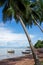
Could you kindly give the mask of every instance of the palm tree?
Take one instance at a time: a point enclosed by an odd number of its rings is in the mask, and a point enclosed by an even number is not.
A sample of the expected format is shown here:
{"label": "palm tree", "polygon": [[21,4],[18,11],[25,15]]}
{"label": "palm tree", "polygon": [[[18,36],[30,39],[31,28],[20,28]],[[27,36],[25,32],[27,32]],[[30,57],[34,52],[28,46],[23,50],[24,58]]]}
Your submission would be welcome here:
{"label": "palm tree", "polygon": [[[33,57],[36,65],[41,65],[39,60],[37,54],[35,53],[35,50],[33,46],[29,35],[26,28],[25,25],[30,25],[31,26],[33,23],[31,20],[32,20],[32,17],[30,17],[31,15],[30,14],[28,15],[28,12],[31,13],[30,11],[31,11],[31,8],[30,8],[30,2],[27,0],[27,1],[25,0],[20,1],[20,0],[14,0],[12,1],[12,0],[4,0],[2,1],[2,0],[0,0],[0,6],[2,6],[4,4],[4,8],[3,8],[3,20],[5,22],[5,21],[10,19],[11,21],[12,17],[14,17],[16,19],[16,21],[19,21],[19,19],[22,26],[29,42],[29,41],[30,47],[32,51]],[[26,8],[27,4],[29,4],[29,6]],[[28,21],[28,18],[30,18],[30,21]],[[25,13],[27,14],[25,15]],[[24,20],[22,21],[22,20]],[[28,8],[29,8],[29,9]],[[28,9],[28,10],[27,10]],[[29,10],[29,11],[28,10]],[[30,16],[29,15],[30,15]],[[27,17],[28,16],[28,17]],[[27,21],[27,22],[26,21]],[[31,21],[31,22],[30,21]]]}
{"label": "palm tree", "polygon": [[[40,25],[43,21],[43,16],[42,18],[43,14],[43,7],[42,3],[43,4],[42,0],[41,1],[41,2],[40,4],[40,0],[38,1],[32,2],[32,0],[30,4],[25,4],[27,3],[24,4],[26,8],[26,14],[25,19],[26,17],[25,21],[27,21],[27,25],[29,23],[32,23],[28,25],[30,25],[33,23],[39,27],[42,32],[43,32],[43,30],[39,24],[40,22]],[[30,21],[31,22],[29,22],[29,21]]]}
{"label": "palm tree", "polygon": [[[41,15],[41,20],[43,23],[43,0],[36,0],[36,2],[38,6],[38,11]],[[41,12],[40,13],[40,11],[41,11]]]}
{"label": "palm tree", "polygon": [[[43,0],[36,0],[35,3],[36,1],[36,6],[34,7],[37,7],[33,10],[36,10],[32,12],[35,12],[33,13],[37,15],[35,16],[32,15],[32,18],[36,24],[40,29],[43,33],[43,30],[37,22],[38,22],[39,19],[40,23],[40,25],[43,21]],[[38,16],[38,20],[37,18]]]}

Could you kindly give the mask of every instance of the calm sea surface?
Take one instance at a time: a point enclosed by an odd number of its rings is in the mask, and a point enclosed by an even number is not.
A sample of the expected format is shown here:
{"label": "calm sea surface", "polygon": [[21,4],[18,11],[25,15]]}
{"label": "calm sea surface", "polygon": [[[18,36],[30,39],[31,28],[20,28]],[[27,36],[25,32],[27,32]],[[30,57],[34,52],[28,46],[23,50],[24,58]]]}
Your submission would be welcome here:
{"label": "calm sea surface", "polygon": [[[20,47],[22,48],[0,48],[0,60],[6,59],[9,58],[18,57],[23,56],[22,51],[24,51],[29,49],[31,48],[22,47],[24,48]],[[13,54],[6,52],[10,50],[14,50],[15,52],[16,53],[11,53]]]}

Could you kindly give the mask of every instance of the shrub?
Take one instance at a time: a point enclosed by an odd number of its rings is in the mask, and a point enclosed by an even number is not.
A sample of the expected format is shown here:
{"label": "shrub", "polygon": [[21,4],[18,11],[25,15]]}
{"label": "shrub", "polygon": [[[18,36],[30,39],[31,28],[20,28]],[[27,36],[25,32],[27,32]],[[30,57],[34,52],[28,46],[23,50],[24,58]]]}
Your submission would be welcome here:
{"label": "shrub", "polygon": [[43,48],[43,41],[39,40],[38,40],[34,46],[36,48]]}

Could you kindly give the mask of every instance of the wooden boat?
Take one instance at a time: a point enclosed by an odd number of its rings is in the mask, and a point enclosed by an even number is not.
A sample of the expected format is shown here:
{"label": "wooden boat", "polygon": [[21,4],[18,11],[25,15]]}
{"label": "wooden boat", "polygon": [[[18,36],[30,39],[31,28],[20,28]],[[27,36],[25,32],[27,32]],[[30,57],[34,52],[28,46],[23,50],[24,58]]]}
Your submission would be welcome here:
{"label": "wooden boat", "polygon": [[8,53],[14,53],[14,50],[9,50]]}
{"label": "wooden boat", "polygon": [[22,52],[22,54],[30,54],[32,52]]}
{"label": "wooden boat", "polygon": [[28,51],[32,51],[30,50],[25,50]]}

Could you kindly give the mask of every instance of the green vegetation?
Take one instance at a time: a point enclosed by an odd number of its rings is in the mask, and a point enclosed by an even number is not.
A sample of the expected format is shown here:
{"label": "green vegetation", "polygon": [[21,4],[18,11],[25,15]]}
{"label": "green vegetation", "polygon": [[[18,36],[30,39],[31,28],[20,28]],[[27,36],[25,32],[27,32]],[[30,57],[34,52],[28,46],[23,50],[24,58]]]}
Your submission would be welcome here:
{"label": "green vegetation", "polygon": [[43,65],[43,61],[40,63]]}
{"label": "green vegetation", "polygon": [[36,48],[43,48],[43,41],[39,40],[38,40],[34,46]]}
{"label": "green vegetation", "polygon": [[[43,61],[41,61],[41,65],[43,65]],[[34,63],[34,65],[35,65],[35,64]]]}

